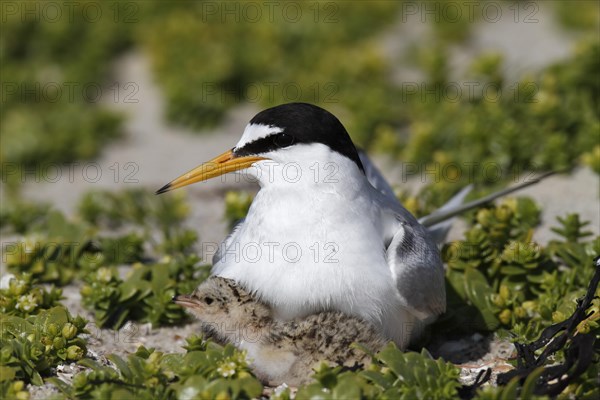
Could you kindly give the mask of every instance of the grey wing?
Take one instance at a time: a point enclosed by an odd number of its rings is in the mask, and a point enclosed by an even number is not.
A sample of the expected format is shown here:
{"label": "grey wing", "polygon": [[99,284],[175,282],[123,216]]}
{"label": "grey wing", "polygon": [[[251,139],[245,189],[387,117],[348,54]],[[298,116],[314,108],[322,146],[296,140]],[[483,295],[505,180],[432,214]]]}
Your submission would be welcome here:
{"label": "grey wing", "polygon": [[446,300],[444,276],[444,270],[439,251],[437,245],[426,228],[412,218],[407,218],[401,213],[396,215],[396,230],[386,251],[387,260],[404,306],[419,319],[426,322],[434,319],[438,315],[444,312],[446,308]]}
{"label": "grey wing", "polygon": [[443,243],[456,215],[538,182],[555,173],[552,171],[537,178],[500,191],[480,199],[464,204],[463,200],[473,187],[468,186],[462,190],[439,209],[418,221],[403,207],[395,196],[394,191],[363,150],[359,150],[359,156],[363,165],[367,179],[376,192],[379,203],[384,212],[384,237],[385,243],[389,243],[386,250],[387,261],[397,285],[398,292],[404,303],[405,307],[422,320],[432,319],[446,310],[446,298],[443,266],[437,245]]}
{"label": "grey wing", "polygon": [[[454,217],[472,209],[488,203],[498,198],[522,189],[537,183],[546,178],[555,174],[554,170],[538,176],[534,179],[530,179],[508,188],[503,189],[482,198],[477,199],[467,203],[463,203],[466,197],[472,189],[472,185],[467,186],[454,196],[444,205],[432,213],[419,219],[420,223],[427,228],[434,240],[439,244],[443,243],[454,221]],[[385,198],[385,202],[393,208],[399,207],[406,212],[396,197],[392,188],[365,152],[359,149],[359,156],[365,170],[365,174],[370,184]]]}
{"label": "grey wing", "polygon": [[214,267],[222,258],[225,252],[228,248],[232,242],[239,230],[245,222],[245,219],[241,219],[233,228],[230,234],[222,241],[212,259],[213,270],[214,272]]}
{"label": "grey wing", "polygon": [[[393,208],[399,207],[403,209],[392,188],[364,151],[359,150],[359,156],[365,170],[365,174],[370,184],[385,198],[385,202]],[[454,222],[454,218],[449,218],[427,228],[434,239],[438,244],[443,243],[449,230]],[[461,205],[465,197],[471,190],[473,186],[470,185],[452,198],[443,206],[438,210],[431,215],[433,215],[438,212],[443,212],[454,209]],[[428,220],[431,216],[427,216],[418,221],[423,223]]]}
{"label": "grey wing", "polygon": [[[382,209],[387,210],[385,214],[386,226],[385,242],[389,244],[386,251],[387,261],[397,286],[399,295],[408,310],[421,320],[427,322],[446,310],[446,298],[443,266],[434,235],[436,231],[430,232],[415,219],[401,204],[396,197],[393,190],[380,172],[364,152],[359,150],[359,155],[369,182],[379,194],[378,198]],[[450,225],[436,227],[442,232],[446,232]],[[460,197],[456,202],[463,202]]]}

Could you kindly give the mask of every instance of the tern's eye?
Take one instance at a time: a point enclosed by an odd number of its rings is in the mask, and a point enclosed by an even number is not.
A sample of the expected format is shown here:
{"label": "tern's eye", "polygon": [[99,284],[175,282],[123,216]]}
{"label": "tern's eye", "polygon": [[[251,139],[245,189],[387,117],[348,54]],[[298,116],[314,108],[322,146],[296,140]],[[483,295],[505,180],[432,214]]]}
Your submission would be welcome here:
{"label": "tern's eye", "polygon": [[288,147],[294,144],[294,137],[290,135],[284,133],[280,133],[276,135],[275,136],[273,140],[274,143],[277,147],[282,148]]}

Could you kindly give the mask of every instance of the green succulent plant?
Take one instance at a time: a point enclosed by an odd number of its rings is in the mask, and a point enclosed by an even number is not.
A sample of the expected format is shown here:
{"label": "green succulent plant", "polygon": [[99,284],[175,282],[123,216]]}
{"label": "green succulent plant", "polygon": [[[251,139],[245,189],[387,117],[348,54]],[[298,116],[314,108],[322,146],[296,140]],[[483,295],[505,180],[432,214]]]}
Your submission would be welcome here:
{"label": "green succulent plant", "polygon": [[41,310],[48,309],[59,305],[62,298],[62,290],[52,287],[48,290],[40,286],[34,285],[33,279],[30,274],[22,274],[22,276],[14,277],[8,280],[8,284],[6,288],[0,288],[0,313],[4,315],[15,316],[23,318],[36,314]]}
{"label": "green succulent plant", "polygon": [[4,249],[6,260],[6,265],[9,270],[19,273],[30,273],[37,281],[54,283],[60,286],[66,285],[76,277],[89,270],[93,270],[102,265],[118,264],[140,260],[144,252],[142,239],[139,235],[132,233],[121,236],[102,237],[97,235],[94,228],[89,225],[67,220],[62,214],[56,211],[51,211],[43,224],[34,228],[22,239],[14,242]]}
{"label": "green succulent plant", "polygon": [[196,233],[183,227],[183,223],[189,212],[189,207],[182,192],[160,196],[156,196],[147,190],[137,189],[118,192],[100,191],[93,191],[86,193],[79,203],[78,210],[82,218],[89,223],[107,229],[114,229],[128,227],[137,229],[144,236],[152,236],[152,232],[158,230],[161,234],[161,239],[152,246],[160,253],[186,253],[190,252],[197,239]]}
{"label": "green succulent plant", "polygon": [[[379,352],[373,355],[373,364],[359,371],[342,371],[341,367],[333,368],[324,363],[315,368],[314,377],[315,382],[300,388],[297,394],[297,398],[320,398],[327,399],[352,398],[385,399],[389,398],[402,399],[445,399],[456,398],[461,385],[458,381],[459,369],[453,365],[440,359],[434,360],[424,349],[421,353],[400,351],[394,344],[390,343]],[[289,393],[285,393],[276,398],[289,398]]]}
{"label": "green succulent plant", "polygon": [[133,265],[129,274],[125,279],[121,279],[116,268],[102,267],[86,276],[81,291],[83,304],[94,311],[96,324],[101,327],[110,327],[118,330],[127,321],[131,320],[135,321],[150,322],[153,326],[178,324],[186,320],[187,316],[183,308],[173,303],[172,299],[175,295],[191,293],[208,275],[208,270],[206,266],[200,264],[197,256],[180,257],[166,257],[156,264],[146,265],[139,263]]}
{"label": "green succulent plant", "polygon": [[72,317],[64,307],[58,306],[46,310],[42,310],[38,314],[24,318],[12,315],[0,314],[0,368],[2,372],[0,382],[10,382],[18,380],[39,385],[43,383],[42,376],[50,374],[52,368],[61,363],[77,361],[83,358],[86,353],[86,342],[79,335],[86,332],[85,327],[87,321],[80,317]]}
{"label": "green succulent plant", "polygon": [[42,222],[45,218],[51,206],[45,204],[26,202],[19,199],[18,201],[12,200],[3,203],[0,209],[0,230],[11,231],[18,234],[23,234],[34,226]]}
{"label": "green succulent plant", "polygon": [[[546,248],[531,240],[532,227],[539,219],[539,209],[530,200],[518,199],[506,199],[499,206],[479,209],[472,220],[473,226],[465,232],[465,240],[446,245],[443,251],[444,258],[448,265],[447,280],[449,287],[449,312],[441,318],[439,323],[446,328],[453,326],[468,330],[495,330],[501,326],[511,333],[513,340],[533,340],[549,325],[563,320],[574,311],[577,299],[584,294],[584,290],[594,271],[589,266],[589,260],[600,252],[600,237],[589,241],[582,240],[592,235],[583,231],[584,225],[576,215],[557,218],[561,226],[552,229],[564,237],[564,241],[551,241]],[[460,315],[468,309],[476,314],[475,323],[465,325]],[[583,325],[596,327],[596,322]]]}
{"label": "green succulent plant", "polygon": [[68,398],[91,399],[106,397],[119,398],[124,397],[174,399],[183,398],[216,399],[247,399],[259,397],[263,388],[259,381],[250,374],[244,353],[239,352],[231,346],[221,347],[208,342],[200,348],[196,345],[204,340],[193,336],[188,339],[188,349],[185,354],[177,353],[166,354],[142,347],[125,359],[115,355],[108,356],[115,368],[104,366],[94,361],[87,359],[80,361],[81,365],[88,367],[89,371],[76,375],[71,386],[58,379],[51,380]]}

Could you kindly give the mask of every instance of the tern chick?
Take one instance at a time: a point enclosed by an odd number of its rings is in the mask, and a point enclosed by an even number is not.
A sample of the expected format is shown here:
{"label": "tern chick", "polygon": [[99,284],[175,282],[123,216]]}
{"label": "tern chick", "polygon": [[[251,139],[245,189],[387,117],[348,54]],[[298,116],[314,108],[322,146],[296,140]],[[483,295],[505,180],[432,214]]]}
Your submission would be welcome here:
{"label": "tern chick", "polygon": [[233,280],[214,276],[205,281],[190,295],[178,295],[172,301],[185,307],[202,322],[202,329],[205,334],[221,344],[231,343],[238,348],[246,351],[255,375],[265,383],[273,386],[285,383],[292,386],[296,386],[309,382],[313,366],[321,361],[350,368],[357,368],[370,363],[370,356],[365,352],[350,345],[356,343],[372,351],[378,351],[387,341],[369,324],[355,317],[348,316],[339,312],[323,312],[291,320],[281,321],[274,318],[269,307],[257,300]]}

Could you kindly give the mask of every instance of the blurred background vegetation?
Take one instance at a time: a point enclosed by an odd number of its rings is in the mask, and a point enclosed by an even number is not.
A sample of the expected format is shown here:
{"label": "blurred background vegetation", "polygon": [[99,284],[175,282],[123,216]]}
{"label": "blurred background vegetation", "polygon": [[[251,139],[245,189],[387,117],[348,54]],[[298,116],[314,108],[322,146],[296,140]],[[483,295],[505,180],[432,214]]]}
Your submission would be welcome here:
{"label": "blurred background vegetation", "polygon": [[[585,0],[571,7],[565,2],[548,2],[543,8],[569,36],[580,42],[569,59],[512,81],[507,79],[503,53],[478,53],[461,77],[449,66],[452,47],[471,40],[482,13],[474,12],[474,18],[447,19],[425,18],[433,33],[408,52],[409,58],[401,61],[420,71],[419,91],[393,80],[398,54],[386,54],[379,42],[414,2],[385,1],[323,2],[298,1],[278,8],[258,2],[244,3],[197,1],[167,2],[106,2],[80,1],[71,13],[64,10],[59,18],[42,2],[14,2],[3,6],[0,45],[2,60],[2,131],[0,157],[3,168],[7,165],[35,166],[46,162],[68,162],[95,158],[106,143],[123,135],[124,116],[96,98],[98,89],[110,94],[112,62],[127,49],[143,49],[166,98],[167,116],[173,123],[198,129],[217,125],[232,106],[247,101],[258,102],[261,108],[293,100],[319,103],[339,116],[358,145],[424,166],[431,163],[495,162],[504,170],[568,169],[583,162],[600,171],[599,119],[600,101],[600,43],[598,39],[598,4]],[[450,99],[449,91],[456,82],[475,81],[492,89]],[[469,15],[465,4],[454,2],[464,16]],[[503,2],[510,7],[524,7],[522,2]],[[491,180],[483,174],[475,174],[476,181]],[[103,17],[95,18],[99,9]]]}

